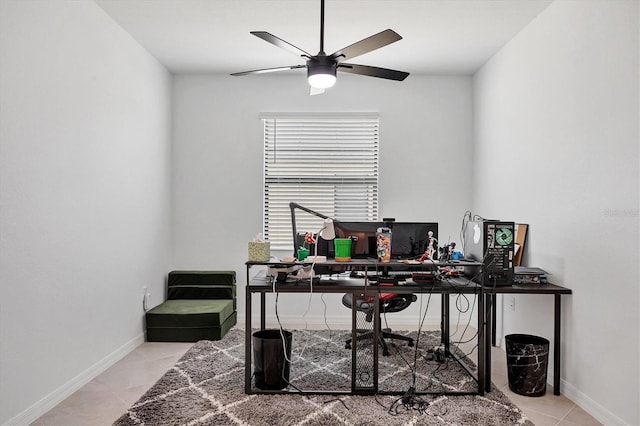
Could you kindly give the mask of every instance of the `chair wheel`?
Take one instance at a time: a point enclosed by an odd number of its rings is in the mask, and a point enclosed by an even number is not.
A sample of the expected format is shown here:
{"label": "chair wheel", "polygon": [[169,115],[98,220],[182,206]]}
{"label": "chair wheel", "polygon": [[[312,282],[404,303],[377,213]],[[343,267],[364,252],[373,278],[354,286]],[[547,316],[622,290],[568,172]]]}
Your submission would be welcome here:
{"label": "chair wheel", "polygon": [[413,341],[409,341],[408,344],[409,347],[413,347],[414,346],[414,342]]}
{"label": "chair wheel", "polygon": [[351,349],[351,345],[348,343],[345,344],[345,349]]}
{"label": "chair wheel", "polygon": [[383,356],[389,356],[390,354],[388,350],[387,349],[383,349]]}

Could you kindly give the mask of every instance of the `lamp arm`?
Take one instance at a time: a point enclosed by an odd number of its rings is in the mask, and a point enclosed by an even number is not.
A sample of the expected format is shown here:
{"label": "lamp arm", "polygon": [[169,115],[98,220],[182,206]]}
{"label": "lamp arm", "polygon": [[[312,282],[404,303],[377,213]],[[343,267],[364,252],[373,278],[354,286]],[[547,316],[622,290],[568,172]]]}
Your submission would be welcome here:
{"label": "lamp arm", "polygon": [[292,215],[292,219],[295,219],[294,211],[296,207],[297,208],[300,209],[306,212],[321,218],[324,219],[330,219],[330,217],[310,209],[300,205],[294,202],[290,202],[289,206],[290,206],[291,211]]}
{"label": "lamp arm", "polygon": [[289,206],[291,213],[292,232],[293,240],[293,257],[295,258],[297,254],[296,239],[297,234],[295,212],[295,208],[302,210],[315,216],[319,217],[323,219],[330,219],[330,217],[310,209],[300,205],[294,202],[290,202]]}

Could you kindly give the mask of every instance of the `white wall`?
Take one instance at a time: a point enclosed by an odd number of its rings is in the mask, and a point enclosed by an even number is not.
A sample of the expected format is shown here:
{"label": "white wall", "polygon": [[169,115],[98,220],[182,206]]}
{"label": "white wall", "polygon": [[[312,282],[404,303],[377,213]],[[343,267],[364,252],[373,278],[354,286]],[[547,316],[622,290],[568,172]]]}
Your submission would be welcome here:
{"label": "white wall", "polygon": [[[341,74],[337,86],[322,96],[308,97],[303,72],[289,76],[178,76],[170,93],[170,75],[92,2],[0,0],[0,412],[0,423],[26,423],[142,340],[142,285],[150,286],[153,306],[162,301],[166,272],[172,268],[233,269],[238,271],[240,316],[243,312],[245,243],[261,229],[262,151],[260,113],[274,111],[378,111],[381,116],[381,215],[404,220],[437,220],[441,238],[456,241],[461,217],[474,197],[473,213],[530,223],[527,262],[550,270],[554,281],[574,289],[563,305],[563,392],[606,423],[640,424],[638,388],[638,1],[556,1],[485,66],[474,78],[410,76],[403,84]],[[551,337],[551,300],[519,297],[516,312],[505,316],[505,332],[524,331]],[[306,297],[283,307],[286,319],[291,321],[306,309]],[[328,316],[349,316],[336,300],[328,300]],[[393,318],[394,324],[415,322],[416,307]],[[323,304],[315,295],[310,320],[321,321]],[[503,182],[499,192],[485,190],[497,182]],[[431,319],[438,319],[438,308],[432,303]],[[169,146],[170,123],[174,124],[171,153]]]}
{"label": "white wall", "polygon": [[[638,2],[625,0],[597,0],[587,1],[557,0],[544,11],[474,76],[475,104],[474,213],[530,224],[525,263],[549,270],[552,281],[572,289],[574,294],[563,298],[562,392],[606,424],[639,424],[639,272],[638,268],[639,168],[639,83]],[[526,332],[552,339],[552,297],[516,297],[516,312],[505,312],[505,333]]]}
{"label": "white wall", "polygon": [[1,0],[0,9],[0,285],[0,424],[27,424],[143,341],[142,285],[148,286],[154,300],[161,300],[169,262],[170,188],[170,75],[91,1],[31,1]]}
{"label": "white wall", "polygon": [[[290,75],[224,76],[175,76],[173,95],[174,106],[173,189],[173,267],[177,269],[196,268],[221,268],[237,270],[239,285],[239,317],[243,321],[244,305],[245,262],[247,258],[247,242],[262,229],[262,162],[263,150],[261,112],[305,112],[374,111],[380,113],[380,216],[407,221],[436,221],[440,223],[440,239],[457,241],[462,215],[470,207],[472,100],[471,77],[431,77],[411,76],[402,83],[345,74],[341,74],[335,87],[318,96],[309,96],[305,73],[293,71]],[[308,297],[293,295],[297,302],[281,304],[280,313],[283,318],[299,319],[306,309]],[[335,321],[348,320],[349,311],[335,298],[329,298],[327,317]],[[308,320],[324,326],[323,305],[318,295],[313,301]],[[394,316],[394,322],[402,320],[402,315],[413,324],[419,322],[416,308]],[[439,318],[439,303],[431,303],[434,322]]]}

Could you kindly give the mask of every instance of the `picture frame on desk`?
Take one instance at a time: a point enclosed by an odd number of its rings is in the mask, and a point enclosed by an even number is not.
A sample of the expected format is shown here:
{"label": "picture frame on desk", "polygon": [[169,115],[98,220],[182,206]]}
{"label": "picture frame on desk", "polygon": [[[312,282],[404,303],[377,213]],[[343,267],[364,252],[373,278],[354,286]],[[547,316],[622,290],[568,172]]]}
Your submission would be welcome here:
{"label": "picture frame on desk", "polygon": [[514,266],[521,266],[523,254],[525,247],[528,228],[528,224],[515,223],[515,239],[514,244],[516,248],[514,258]]}

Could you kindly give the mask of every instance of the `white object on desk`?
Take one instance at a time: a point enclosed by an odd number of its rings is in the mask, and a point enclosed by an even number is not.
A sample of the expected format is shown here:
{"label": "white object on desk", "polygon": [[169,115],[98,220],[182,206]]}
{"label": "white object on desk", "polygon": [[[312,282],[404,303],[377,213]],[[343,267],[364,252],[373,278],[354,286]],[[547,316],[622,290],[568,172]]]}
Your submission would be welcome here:
{"label": "white object on desk", "polygon": [[322,263],[327,261],[327,257],[325,256],[308,256],[305,260],[306,263]]}

